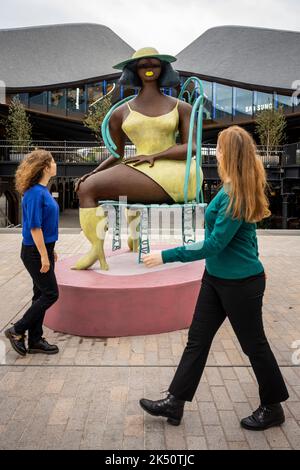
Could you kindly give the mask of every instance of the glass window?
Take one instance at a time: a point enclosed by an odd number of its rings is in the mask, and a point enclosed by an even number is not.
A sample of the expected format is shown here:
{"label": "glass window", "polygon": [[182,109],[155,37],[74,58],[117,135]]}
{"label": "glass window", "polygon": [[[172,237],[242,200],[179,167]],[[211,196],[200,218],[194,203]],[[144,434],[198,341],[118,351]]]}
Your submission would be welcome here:
{"label": "glass window", "polygon": [[107,95],[114,87],[114,82],[110,83],[107,83],[106,91]]}
{"label": "glass window", "polygon": [[293,96],[293,102],[294,112],[297,111],[297,113],[300,109],[300,86],[294,91]]}
{"label": "glass window", "polygon": [[47,111],[47,93],[45,90],[44,92],[34,93],[30,93],[29,96],[29,106],[30,108],[44,111]]}
{"label": "glass window", "polygon": [[51,112],[59,114],[66,114],[66,90],[64,89],[56,89],[58,90],[53,90],[49,91],[48,100],[48,110]]}
{"label": "glass window", "polygon": [[170,87],[164,87],[162,88],[161,89],[162,93],[169,96],[172,96],[172,88]]}
{"label": "glass window", "polygon": [[212,119],[212,111],[213,107],[212,100],[212,84],[213,83],[202,80],[204,95],[204,108],[203,117],[206,121]]}
{"label": "glass window", "polygon": [[214,117],[217,119],[232,118],[232,87],[216,83],[214,85]]}
{"label": "glass window", "polygon": [[250,90],[243,89],[239,88],[234,88],[233,91],[233,114],[236,116],[252,116],[253,110],[253,92]]}
{"label": "glass window", "polygon": [[67,91],[67,113],[68,115],[73,114],[81,114],[85,113],[85,97],[84,88],[82,87],[75,87],[77,88],[69,89]]}
{"label": "glass window", "polygon": [[114,86],[114,82],[107,82],[105,79],[103,82],[103,91],[104,95],[108,94],[113,88]]}
{"label": "glass window", "polygon": [[[212,119],[212,83],[204,80],[201,80],[203,86],[204,98],[204,106],[203,117],[205,120]],[[194,93],[194,82],[191,82],[188,86],[188,91],[192,97],[194,100],[194,98],[198,98],[200,94],[200,91],[198,85],[196,86],[196,90]],[[186,77],[180,77],[180,88],[182,89],[183,86],[185,82],[188,78]],[[187,100],[190,98],[187,92],[185,92],[183,96],[184,99]],[[177,92],[176,93],[175,91],[174,96],[176,96]]]}
{"label": "glass window", "polygon": [[103,96],[103,82],[99,82],[91,85],[88,85],[87,91],[88,95],[88,106],[92,105],[94,103],[98,100]]}
{"label": "glass window", "polygon": [[275,92],[274,100],[276,109],[282,107],[285,112],[292,112],[293,110],[293,99],[292,95],[290,96],[280,95],[276,93]]}
{"label": "glass window", "polygon": [[22,104],[26,107],[28,107],[28,93],[16,93],[18,94],[10,95],[12,100],[15,97],[17,97]]}
{"label": "glass window", "polygon": [[273,95],[267,93],[254,91],[254,112],[256,113],[263,110],[268,109],[272,109],[273,107]]}

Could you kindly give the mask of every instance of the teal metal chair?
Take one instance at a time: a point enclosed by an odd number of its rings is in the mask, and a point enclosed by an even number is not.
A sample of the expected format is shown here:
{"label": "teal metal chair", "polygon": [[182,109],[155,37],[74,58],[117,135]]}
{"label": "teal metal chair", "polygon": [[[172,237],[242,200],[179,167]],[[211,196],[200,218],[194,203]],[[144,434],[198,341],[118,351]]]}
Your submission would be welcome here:
{"label": "teal metal chair", "polygon": [[[188,142],[184,188],[184,203],[181,204],[177,203],[169,206],[171,210],[175,207],[180,207],[182,211],[182,236],[183,244],[187,244],[196,241],[196,209],[201,208],[204,212],[207,205],[204,201],[201,185],[202,149],[203,113],[204,99],[203,86],[201,80],[196,77],[191,77],[185,81],[182,87],[178,98],[191,104],[192,108],[189,129]],[[115,209],[116,219],[113,228],[113,238],[112,249],[116,250],[121,248],[121,231],[120,210],[122,206],[140,211],[139,244],[139,262],[142,262],[142,254],[146,254],[150,251],[149,230],[149,211],[156,208],[161,208],[161,204],[131,204],[123,202],[111,200],[102,200],[98,203],[107,207],[111,206]],[[117,147],[111,137],[109,129],[109,121],[113,111],[124,103],[133,99],[136,95],[132,95],[120,101],[113,106],[106,115],[101,126],[103,140],[105,145],[111,154],[116,158],[121,158],[116,152]],[[188,194],[190,173],[192,158],[193,136],[195,125],[196,127],[196,198],[192,201],[188,201]],[[164,209],[168,207],[167,203],[162,205]]]}

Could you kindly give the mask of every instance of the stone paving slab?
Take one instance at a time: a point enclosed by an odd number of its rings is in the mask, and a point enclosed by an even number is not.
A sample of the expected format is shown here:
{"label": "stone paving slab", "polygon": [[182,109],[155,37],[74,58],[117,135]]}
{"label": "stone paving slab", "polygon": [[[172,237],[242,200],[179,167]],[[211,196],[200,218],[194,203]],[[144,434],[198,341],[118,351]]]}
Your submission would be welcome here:
{"label": "stone paving slab", "polygon": [[[214,340],[205,371],[193,402],[187,404],[183,422],[178,428],[167,425],[166,420],[145,415],[137,403],[142,396],[155,399],[163,396],[162,391],[167,389],[186,343],[187,330],[156,335],[120,338],[85,338],[62,334],[45,329],[45,336],[60,346],[60,354],[53,356],[33,355],[22,358],[16,355],[3,335],[3,330],[24,313],[30,304],[32,293],[31,281],[19,257],[22,236],[18,233],[0,233],[0,338],[6,346],[6,364],[0,365],[0,449],[94,449],[300,449],[300,367],[292,363],[293,343],[300,339],[300,238],[296,236],[259,236],[259,248],[267,276],[267,285],[264,300],[264,316],[265,330],[288,385],[290,398],[285,404],[286,422],[282,427],[256,433],[241,429],[238,421],[258,405],[257,387],[252,370],[235,337],[229,323],[225,321]],[[56,248],[61,259],[85,251],[88,245],[81,234],[62,233]],[[174,238],[171,243],[181,244]],[[107,246],[112,242],[107,238]]]}

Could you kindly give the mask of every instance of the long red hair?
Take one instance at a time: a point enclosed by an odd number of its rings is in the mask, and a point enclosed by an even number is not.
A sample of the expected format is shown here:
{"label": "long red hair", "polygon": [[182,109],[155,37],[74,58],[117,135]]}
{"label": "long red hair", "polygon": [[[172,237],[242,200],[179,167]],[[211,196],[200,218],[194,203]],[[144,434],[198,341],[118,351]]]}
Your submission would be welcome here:
{"label": "long red hair", "polygon": [[260,158],[257,155],[256,145],[251,135],[244,129],[238,126],[232,126],[220,132],[217,145],[222,155],[218,162],[218,171],[221,179],[224,183],[229,178],[231,183],[229,193],[230,201],[228,209],[231,213],[233,218],[242,219],[243,217],[246,222],[257,222],[270,216],[269,203],[266,193],[268,185],[265,170]]}

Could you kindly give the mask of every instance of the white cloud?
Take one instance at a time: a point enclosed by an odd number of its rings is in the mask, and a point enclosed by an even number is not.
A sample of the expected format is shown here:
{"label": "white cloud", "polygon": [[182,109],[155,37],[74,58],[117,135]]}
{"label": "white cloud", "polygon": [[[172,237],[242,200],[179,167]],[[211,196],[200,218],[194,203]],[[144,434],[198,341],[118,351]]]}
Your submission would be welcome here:
{"label": "white cloud", "polygon": [[107,25],[133,47],[137,48],[149,45],[156,47],[161,52],[176,54],[209,28],[225,24],[254,26],[294,30],[299,31],[300,4],[299,0],[160,0],[84,0],[64,0],[20,0],[11,0],[0,5],[0,28],[8,28],[61,23],[84,22],[93,22]]}

